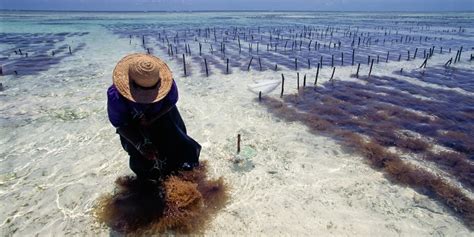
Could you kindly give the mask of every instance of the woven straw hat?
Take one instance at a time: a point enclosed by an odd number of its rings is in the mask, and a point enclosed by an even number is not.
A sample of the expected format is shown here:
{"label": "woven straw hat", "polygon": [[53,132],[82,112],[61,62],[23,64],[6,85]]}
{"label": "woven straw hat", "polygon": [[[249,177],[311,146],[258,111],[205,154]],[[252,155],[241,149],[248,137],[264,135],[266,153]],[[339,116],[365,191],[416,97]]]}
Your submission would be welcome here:
{"label": "woven straw hat", "polygon": [[113,72],[113,83],[121,95],[129,100],[134,102],[147,104],[156,102],[162,100],[169,92],[172,86],[172,73],[167,64],[157,57],[151,55],[139,53],[135,53],[126,56],[118,62]]}

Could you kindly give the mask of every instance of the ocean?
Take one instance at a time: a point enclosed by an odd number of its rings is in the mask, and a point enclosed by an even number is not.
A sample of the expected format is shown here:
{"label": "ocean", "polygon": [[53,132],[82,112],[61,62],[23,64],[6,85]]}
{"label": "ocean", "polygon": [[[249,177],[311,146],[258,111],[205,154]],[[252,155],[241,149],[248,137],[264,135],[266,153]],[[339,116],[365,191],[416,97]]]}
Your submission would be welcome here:
{"label": "ocean", "polygon": [[[122,234],[97,221],[93,214],[98,198],[114,191],[114,180],[120,176],[132,174],[115,129],[108,120],[106,90],[112,83],[112,72],[117,62],[127,54],[138,52],[152,54],[163,59],[170,66],[179,91],[178,107],[191,136],[202,145],[201,160],[208,161],[210,177],[223,177],[230,188],[230,198],[226,206],[215,215],[205,231],[206,235],[242,235],[429,236],[471,236],[474,223],[474,80],[474,12],[427,13],[373,12],[70,12],[0,11],[0,200],[0,233],[4,236],[54,235],[103,236]],[[241,136],[241,151],[237,153],[237,135]]]}

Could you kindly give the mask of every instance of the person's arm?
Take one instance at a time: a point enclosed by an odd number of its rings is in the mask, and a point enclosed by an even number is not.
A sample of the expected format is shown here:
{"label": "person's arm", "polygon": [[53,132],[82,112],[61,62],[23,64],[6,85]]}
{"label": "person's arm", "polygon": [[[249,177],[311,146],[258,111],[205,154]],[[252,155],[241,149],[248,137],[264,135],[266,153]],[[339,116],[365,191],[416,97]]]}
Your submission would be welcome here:
{"label": "person's arm", "polygon": [[133,123],[130,123],[130,124],[122,126],[117,128],[117,133],[118,133],[123,137],[139,151],[146,159],[153,160],[157,158],[157,153],[156,149],[153,145],[141,132],[140,128],[137,124]]}
{"label": "person's arm", "polygon": [[137,124],[132,122],[132,120],[127,103],[124,100],[114,86],[111,86],[107,92],[108,99],[107,106],[108,115],[109,119],[113,126],[117,128],[117,132],[136,148],[145,158],[150,159],[156,159],[156,149],[152,146],[151,142],[146,139],[141,132]]}

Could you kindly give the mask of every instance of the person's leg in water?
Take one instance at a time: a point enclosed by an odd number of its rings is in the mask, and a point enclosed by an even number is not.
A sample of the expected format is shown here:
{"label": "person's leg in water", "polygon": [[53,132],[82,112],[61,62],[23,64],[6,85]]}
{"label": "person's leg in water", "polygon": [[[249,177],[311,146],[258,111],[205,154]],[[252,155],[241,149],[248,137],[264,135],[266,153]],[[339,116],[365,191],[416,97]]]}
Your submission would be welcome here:
{"label": "person's leg in water", "polygon": [[179,113],[178,109],[174,107],[167,113],[157,120],[151,127],[151,139],[153,144],[155,144],[158,149],[161,158],[165,158],[165,168],[164,172],[168,174],[174,171],[182,169],[190,169],[199,165],[199,158],[201,147],[196,141],[187,135],[185,124]]}

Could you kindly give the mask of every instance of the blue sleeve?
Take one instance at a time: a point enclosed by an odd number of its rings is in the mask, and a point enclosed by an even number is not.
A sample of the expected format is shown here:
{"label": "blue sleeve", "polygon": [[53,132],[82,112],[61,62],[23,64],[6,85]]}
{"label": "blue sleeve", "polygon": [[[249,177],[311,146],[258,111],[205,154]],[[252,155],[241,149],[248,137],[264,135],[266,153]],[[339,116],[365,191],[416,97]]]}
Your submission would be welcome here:
{"label": "blue sleeve", "polygon": [[108,89],[107,94],[107,108],[109,120],[114,127],[119,127],[127,124],[130,116],[129,110],[127,105],[123,98],[120,95],[116,88],[113,85]]}
{"label": "blue sleeve", "polygon": [[173,80],[172,86],[166,97],[164,99],[164,104],[167,108],[167,106],[171,106],[176,104],[178,100],[178,90],[175,81]]}

